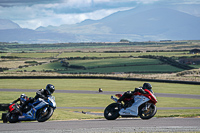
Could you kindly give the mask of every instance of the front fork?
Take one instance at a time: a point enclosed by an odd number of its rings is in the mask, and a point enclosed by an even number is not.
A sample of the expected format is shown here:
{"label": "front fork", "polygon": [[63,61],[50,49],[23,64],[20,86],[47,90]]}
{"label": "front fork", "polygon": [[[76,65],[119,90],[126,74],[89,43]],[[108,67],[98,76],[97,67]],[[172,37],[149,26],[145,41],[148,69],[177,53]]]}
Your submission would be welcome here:
{"label": "front fork", "polygon": [[144,106],[143,111],[147,111],[149,109],[151,105],[151,103],[146,102],[145,104],[145,108]]}

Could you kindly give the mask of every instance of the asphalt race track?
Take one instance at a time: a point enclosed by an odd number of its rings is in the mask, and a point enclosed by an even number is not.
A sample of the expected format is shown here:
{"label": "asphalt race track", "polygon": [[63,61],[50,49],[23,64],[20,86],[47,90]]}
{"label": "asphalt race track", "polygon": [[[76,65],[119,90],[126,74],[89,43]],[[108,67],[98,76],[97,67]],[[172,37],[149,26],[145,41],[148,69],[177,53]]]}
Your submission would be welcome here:
{"label": "asphalt race track", "polygon": [[27,122],[11,124],[9,123],[5,124],[1,123],[0,126],[0,132],[13,133],[23,133],[27,132],[32,133],[38,132],[36,133],[72,133],[70,132],[77,133],[100,133],[133,132],[200,132],[200,118],[153,118],[149,120],[142,120],[138,118],[125,119],[121,118],[113,121],[109,121],[104,119],[92,120],[84,120],[62,121],[48,121],[43,123],[35,122]]}

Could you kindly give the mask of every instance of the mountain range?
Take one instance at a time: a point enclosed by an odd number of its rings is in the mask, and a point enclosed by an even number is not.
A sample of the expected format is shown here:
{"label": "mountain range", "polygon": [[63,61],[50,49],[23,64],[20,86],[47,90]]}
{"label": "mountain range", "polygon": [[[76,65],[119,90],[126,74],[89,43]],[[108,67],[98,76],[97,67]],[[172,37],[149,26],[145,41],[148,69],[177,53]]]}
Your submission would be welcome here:
{"label": "mountain range", "polygon": [[143,41],[174,40],[200,40],[200,17],[192,15],[176,10],[168,8],[162,7],[156,8],[147,8],[144,10],[139,9],[141,8],[135,9],[135,8],[130,10],[117,12],[99,20],[86,20],[80,23],[68,25],[53,26],[43,27],[39,27],[34,30],[21,28],[19,25],[9,20],[0,19],[0,42],[12,42],[12,41],[24,43],[50,43],[73,42],[117,42],[122,39],[126,39],[130,41]]}

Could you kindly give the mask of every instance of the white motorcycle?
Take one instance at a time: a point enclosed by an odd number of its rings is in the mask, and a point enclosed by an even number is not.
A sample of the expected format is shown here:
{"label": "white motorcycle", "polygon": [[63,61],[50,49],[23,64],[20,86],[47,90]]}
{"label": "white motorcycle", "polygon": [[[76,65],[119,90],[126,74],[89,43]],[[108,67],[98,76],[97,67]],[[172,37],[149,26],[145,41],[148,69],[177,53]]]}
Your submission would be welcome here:
{"label": "white motorcycle", "polygon": [[[115,101],[116,103],[112,103],[105,108],[104,113],[104,117],[108,120],[114,120],[118,118],[119,116],[126,117],[138,117],[138,116],[142,119],[149,119],[153,117],[156,114],[157,110],[156,106],[157,100],[155,95],[150,91],[146,89],[144,91],[148,92],[147,94],[143,94],[138,92],[135,92],[131,98],[126,98],[123,100],[124,104],[120,104],[116,102],[119,100],[116,97],[112,96],[111,95],[111,99]],[[119,98],[123,95],[121,94],[117,94],[114,96],[117,96]],[[132,103],[132,102],[134,98],[134,103]]]}

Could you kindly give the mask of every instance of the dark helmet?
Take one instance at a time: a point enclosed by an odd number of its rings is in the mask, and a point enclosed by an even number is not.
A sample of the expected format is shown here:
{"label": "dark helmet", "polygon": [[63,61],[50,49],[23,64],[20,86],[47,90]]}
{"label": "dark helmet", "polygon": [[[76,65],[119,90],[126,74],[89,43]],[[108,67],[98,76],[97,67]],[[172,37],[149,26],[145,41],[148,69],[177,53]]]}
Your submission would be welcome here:
{"label": "dark helmet", "polygon": [[55,88],[52,84],[48,84],[46,87],[47,92],[51,95],[51,93],[52,95],[55,90]]}
{"label": "dark helmet", "polygon": [[146,89],[151,90],[152,89],[152,85],[149,83],[144,83],[143,85],[143,89]]}

